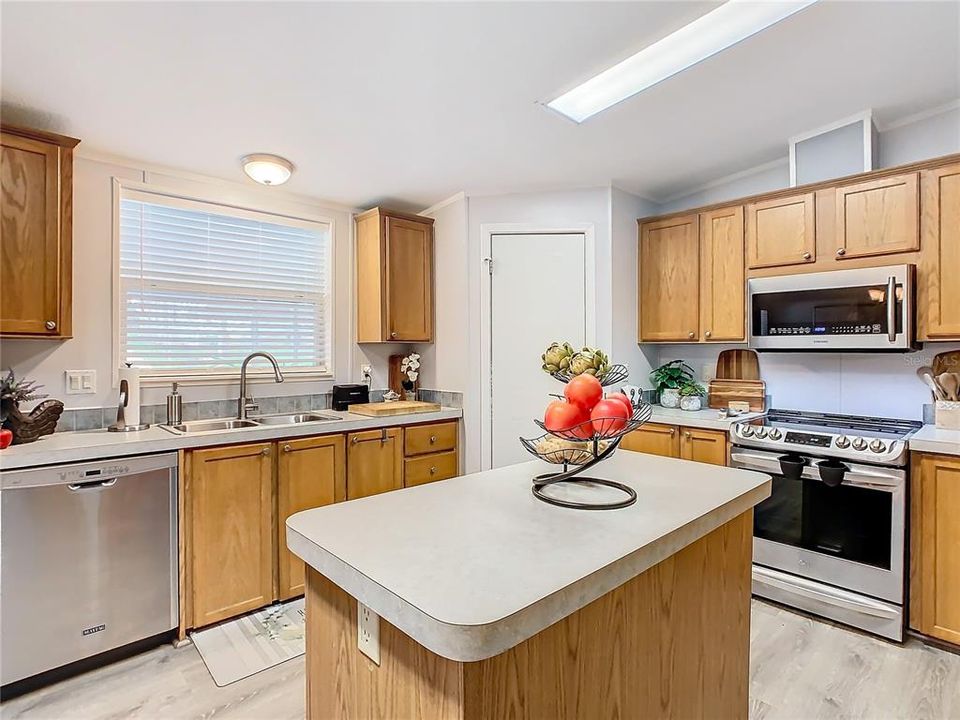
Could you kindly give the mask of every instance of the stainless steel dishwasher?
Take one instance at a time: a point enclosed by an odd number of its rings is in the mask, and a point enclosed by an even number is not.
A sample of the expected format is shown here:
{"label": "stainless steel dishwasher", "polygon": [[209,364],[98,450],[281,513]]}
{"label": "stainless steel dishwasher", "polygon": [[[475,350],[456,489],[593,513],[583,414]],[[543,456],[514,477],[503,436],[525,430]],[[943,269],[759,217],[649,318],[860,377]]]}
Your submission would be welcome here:
{"label": "stainless steel dishwasher", "polygon": [[0,684],[4,685],[171,630],[178,622],[177,453],[154,455],[5,472],[0,475],[0,518],[3,527],[0,548],[0,638]]}

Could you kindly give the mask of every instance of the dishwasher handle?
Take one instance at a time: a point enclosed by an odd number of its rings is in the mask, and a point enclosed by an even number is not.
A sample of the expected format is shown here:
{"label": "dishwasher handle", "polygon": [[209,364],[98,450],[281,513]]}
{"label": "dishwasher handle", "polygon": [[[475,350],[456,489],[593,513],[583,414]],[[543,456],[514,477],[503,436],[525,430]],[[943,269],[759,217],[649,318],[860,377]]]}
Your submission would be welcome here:
{"label": "dishwasher handle", "polygon": [[75,492],[95,491],[112,487],[117,483],[118,478],[115,477],[107,479],[101,479],[93,481],[81,483],[69,484],[67,486],[70,491]]}

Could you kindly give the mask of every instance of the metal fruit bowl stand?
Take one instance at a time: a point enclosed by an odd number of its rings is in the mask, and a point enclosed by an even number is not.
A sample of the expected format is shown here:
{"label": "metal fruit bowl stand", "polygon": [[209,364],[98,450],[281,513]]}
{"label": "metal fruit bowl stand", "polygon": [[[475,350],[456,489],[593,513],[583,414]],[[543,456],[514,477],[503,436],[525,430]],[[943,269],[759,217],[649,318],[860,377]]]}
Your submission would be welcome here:
{"label": "metal fruit bowl stand", "polygon": [[[543,461],[563,466],[561,471],[541,474],[533,478],[532,494],[542,501],[555,505],[568,508],[598,510],[623,508],[633,504],[637,499],[636,492],[628,486],[614,481],[581,474],[610,456],[616,449],[624,436],[637,429],[650,419],[653,407],[645,403],[635,406],[631,418],[600,418],[583,422],[571,427],[553,431],[548,430],[540,420],[533,420],[546,433],[533,439],[520,438],[521,444],[532,454]],[[565,482],[586,485],[602,485],[622,492],[627,496],[624,500],[606,503],[587,503],[553,497],[545,493],[544,489],[552,485]]]}

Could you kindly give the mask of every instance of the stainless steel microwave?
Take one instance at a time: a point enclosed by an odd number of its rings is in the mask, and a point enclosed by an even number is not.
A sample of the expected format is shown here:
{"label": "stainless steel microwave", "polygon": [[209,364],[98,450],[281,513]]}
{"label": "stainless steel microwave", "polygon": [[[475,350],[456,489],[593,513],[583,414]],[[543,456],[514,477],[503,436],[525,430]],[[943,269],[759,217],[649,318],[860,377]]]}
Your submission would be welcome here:
{"label": "stainless steel microwave", "polygon": [[912,264],[749,279],[748,283],[748,320],[750,331],[750,346],[759,351],[867,351],[869,352],[915,350],[914,336],[915,268]]}

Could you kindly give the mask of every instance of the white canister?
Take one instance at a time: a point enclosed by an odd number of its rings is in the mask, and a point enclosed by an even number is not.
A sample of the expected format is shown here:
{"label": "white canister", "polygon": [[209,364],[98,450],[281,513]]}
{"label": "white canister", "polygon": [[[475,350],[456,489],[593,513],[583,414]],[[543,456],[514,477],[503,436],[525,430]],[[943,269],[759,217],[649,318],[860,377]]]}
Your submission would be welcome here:
{"label": "white canister", "polygon": [[127,402],[124,411],[125,422],[127,426],[136,426],[140,424],[140,379],[139,370],[128,365],[119,369],[119,382],[126,380],[128,392]]}
{"label": "white canister", "polygon": [[661,390],[660,397],[660,405],[667,408],[677,408],[680,403],[679,389],[668,389]]}

